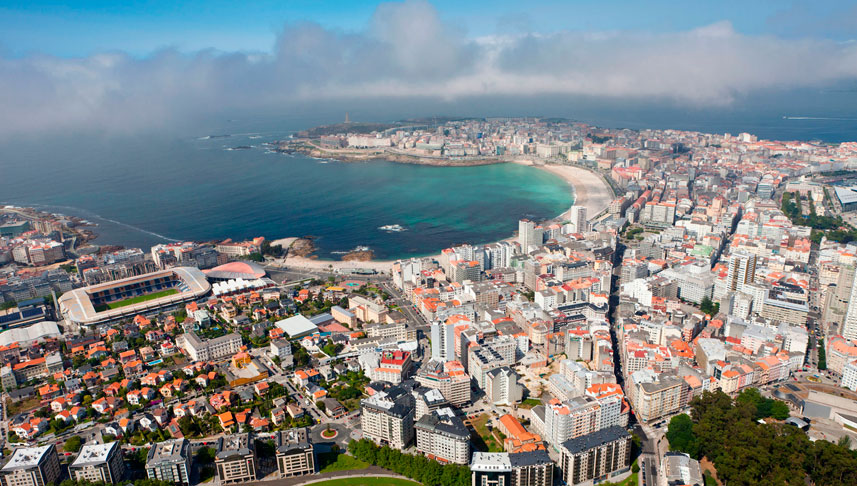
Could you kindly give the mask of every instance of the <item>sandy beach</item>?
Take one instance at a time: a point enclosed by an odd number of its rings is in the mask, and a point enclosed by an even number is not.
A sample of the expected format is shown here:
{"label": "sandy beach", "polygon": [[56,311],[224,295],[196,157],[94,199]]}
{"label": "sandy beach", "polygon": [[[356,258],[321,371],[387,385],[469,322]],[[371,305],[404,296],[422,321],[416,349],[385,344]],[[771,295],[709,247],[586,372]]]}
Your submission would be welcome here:
{"label": "sandy beach", "polygon": [[[563,165],[534,165],[529,161],[523,160],[513,162],[523,165],[528,165],[551,173],[560,177],[572,186],[575,194],[575,205],[586,207],[588,217],[592,219],[608,207],[613,198],[612,190],[602,178],[593,172],[579,167]],[[293,256],[287,256],[284,266],[316,270],[345,269],[372,269],[380,273],[389,273],[395,261],[371,261],[365,262],[324,260]],[[560,220],[567,219],[570,213],[570,209],[553,219]]]}

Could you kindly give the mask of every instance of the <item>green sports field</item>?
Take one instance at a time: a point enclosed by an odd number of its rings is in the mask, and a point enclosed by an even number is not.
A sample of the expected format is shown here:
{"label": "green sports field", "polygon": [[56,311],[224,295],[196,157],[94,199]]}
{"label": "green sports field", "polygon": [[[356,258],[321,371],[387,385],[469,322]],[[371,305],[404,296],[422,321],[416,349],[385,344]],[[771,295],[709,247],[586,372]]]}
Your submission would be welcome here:
{"label": "green sports field", "polygon": [[99,312],[110,309],[114,309],[147,301],[152,300],[171,295],[177,294],[180,292],[176,289],[167,289],[165,290],[149,294],[142,295],[119,301],[112,302],[108,304],[97,306],[95,310]]}

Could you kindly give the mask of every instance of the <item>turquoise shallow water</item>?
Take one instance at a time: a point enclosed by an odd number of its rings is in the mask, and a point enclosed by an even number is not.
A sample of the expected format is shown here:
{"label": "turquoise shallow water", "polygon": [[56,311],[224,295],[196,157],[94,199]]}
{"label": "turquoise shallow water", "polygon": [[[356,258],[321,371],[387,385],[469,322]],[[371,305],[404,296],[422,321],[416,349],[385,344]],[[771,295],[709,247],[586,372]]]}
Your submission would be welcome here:
{"label": "turquoise shallow water", "polygon": [[[379,161],[348,163],[269,153],[260,144],[273,138],[264,134],[246,134],[214,139],[133,137],[96,140],[51,140],[17,146],[6,154],[7,165],[0,176],[0,203],[36,206],[97,221],[98,243],[143,247],[170,240],[242,239],[260,235],[273,239],[289,236],[315,236],[319,258],[339,258],[337,253],[368,245],[381,260],[428,254],[457,243],[484,243],[512,236],[521,217],[539,220],[555,217],[573,204],[572,192],[566,182],[542,170],[511,164],[456,168],[419,166]],[[379,230],[378,226],[399,224],[408,230],[396,233]],[[243,145],[255,146],[245,150],[226,150]]]}

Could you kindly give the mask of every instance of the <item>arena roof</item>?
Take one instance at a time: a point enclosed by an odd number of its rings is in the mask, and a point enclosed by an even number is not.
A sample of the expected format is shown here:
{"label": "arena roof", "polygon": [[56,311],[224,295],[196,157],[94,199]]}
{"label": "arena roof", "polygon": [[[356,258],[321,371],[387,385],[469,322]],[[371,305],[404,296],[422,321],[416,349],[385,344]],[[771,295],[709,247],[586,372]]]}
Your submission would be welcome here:
{"label": "arena roof", "polygon": [[276,326],[286,332],[290,339],[302,337],[317,331],[317,326],[304,316],[300,314],[298,314],[289,318],[276,322]]}
{"label": "arena roof", "polygon": [[203,271],[208,278],[219,280],[239,279],[250,280],[260,279],[266,275],[266,271],[259,265],[253,262],[241,261],[237,261],[224,264],[208,270]]}
{"label": "arena roof", "polygon": [[0,346],[7,346],[16,342],[21,343],[22,346],[26,346],[35,341],[50,337],[57,337],[61,335],[56,322],[48,321],[44,321],[29,326],[11,329],[0,333]]}
{"label": "arena roof", "polygon": [[[87,325],[96,325],[144,313],[149,314],[155,313],[160,309],[177,305],[203,296],[212,289],[204,274],[196,267],[177,267],[119,280],[95,285],[73,290],[65,293],[58,300],[61,313],[67,319],[78,324]],[[173,276],[182,281],[187,288],[177,293],[138,303],[97,312],[89,296],[95,293],[167,276]]]}
{"label": "arena roof", "polygon": [[857,202],[857,186],[852,186],[850,187],[834,187],[835,193],[841,204],[852,204]]}

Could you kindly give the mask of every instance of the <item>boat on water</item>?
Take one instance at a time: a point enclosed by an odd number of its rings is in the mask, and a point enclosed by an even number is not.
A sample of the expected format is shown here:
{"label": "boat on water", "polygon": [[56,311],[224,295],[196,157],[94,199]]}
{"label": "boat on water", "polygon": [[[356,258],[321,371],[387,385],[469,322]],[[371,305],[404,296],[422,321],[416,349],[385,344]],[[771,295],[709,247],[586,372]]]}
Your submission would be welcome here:
{"label": "boat on water", "polygon": [[393,224],[391,225],[385,225],[378,228],[379,229],[384,231],[393,232],[399,232],[406,231],[406,228],[405,228],[398,224]]}

